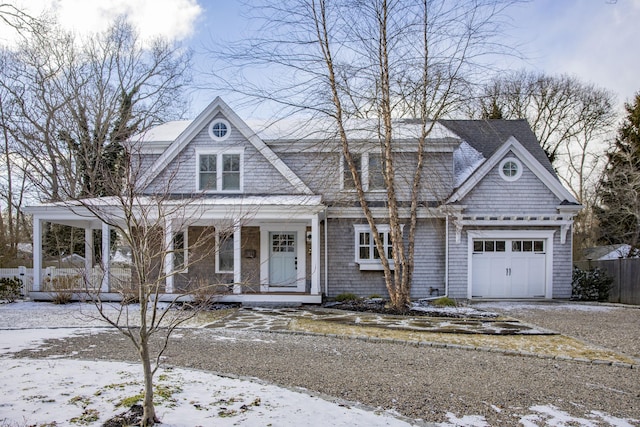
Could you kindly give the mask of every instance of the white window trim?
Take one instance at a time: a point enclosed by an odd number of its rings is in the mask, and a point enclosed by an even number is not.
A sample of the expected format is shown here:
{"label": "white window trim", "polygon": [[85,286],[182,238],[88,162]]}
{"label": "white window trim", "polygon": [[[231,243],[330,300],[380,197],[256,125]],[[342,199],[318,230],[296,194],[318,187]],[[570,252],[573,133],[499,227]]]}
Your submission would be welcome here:
{"label": "white window trim", "polygon": [[[354,259],[355,263],[359,264],[359,268],[361,271],[368,270],[383,270],[383,266],[381,260],[371,259],[361,259],[359,253],[360,246],[359,239],[360,233],[367,232],[371,234],[371,230],[368,224],[354,224]],[[376,226],[379,233],[384,233],[389,234],[390,230],[390,226],[387,224],[381,224]],[[388,259],[389,265],[392,271],[395,267],[393,259]],[[375,244],[373,240],[373,235],[371,237],[374,248]],[[401,230],[403,230],[404,225],[401,223]]]}
{"label": "white window trim", "polygon": [[[365,152],[361,153],[355,152],[351,154],[360,156],[361,162],[360,178],[363,189],[363,191],[368,192],[386,192],[385,188],[377,189],[369,189],[369,155],[374,153]],[[354,192],[357,190],[354,188],[345,188],[345,158],[343,154],[340,157],[340,190],[348,192]]]}
{"label": "white window trim", "polygon": [[[229,138],[229,137],[231,133],[231,126],[229,122],[227,120],[219,118],[212,121],[208,127],[208,132],[211,139],[215,141],[223,141]],[[225,135],[220,137],[216,136],[213,131],[213,127],[217,124],[220,124],[218,123],[226,125],[227,131]]]}
{"label": "white window trim", "polygon": [[[173,233],[171,244],[172,245],[171,249],[173,253],[172,268],[175,273],[187,273],[189,264],[189,250],[188,229],[183,229]],[[175,257],[176,251],[174,247],[175,237],[178,234],[183,234],[183,254],[184,252],[183,269],[176,269],[175,262],[176,262]]]}
{"label": "white window trim", "polygon": [[[499,172],[502,179],[509,182],[513,182],[518,180],[522,176],[523,170],[523,166],[521,161],[514,157],[510,156],[503,159],[499,164]],[[508,162],[513,162],[518,167],[516,175],[512,176],[508,176],[504,174],[503,167]]]}
{"label": "white window trim", "polygon": [[[220,241],[221,239],[220,232],[216,230],[215,233],[215,273],[221,273],[223,274],[234,273],[234,269],[232,266],[231,270],[220,270]],[[234,248],[234,266],[235,264],[235,259],[236,253]],[[232,232],[231,236],[234,237],[234,235]]]}
{"label": "white window trim", "polygon": [[[233,150],[225,149],[210,149],[206,150],[200,150],[196,151],[196,163],[195,167],[196,179],[196,191],[215,194],[221,193],[224,194],[235,194],[244,192],[244,149],[237,149]],[[222,169],[223,165],[223,156],[228,154],[238,154],[240,157],[240,166],[239,189],[235,190],[222,190],[223,177],[223,173]],[[216,155],[216,190],[206,189],[200,190],[200,157],[203,155]]]}

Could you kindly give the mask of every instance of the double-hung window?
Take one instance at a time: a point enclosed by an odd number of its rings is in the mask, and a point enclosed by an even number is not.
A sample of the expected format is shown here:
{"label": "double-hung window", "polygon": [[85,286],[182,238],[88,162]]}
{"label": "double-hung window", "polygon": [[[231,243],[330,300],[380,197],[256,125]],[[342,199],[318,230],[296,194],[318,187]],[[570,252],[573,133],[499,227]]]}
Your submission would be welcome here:
{"label": "double-hung window", "polygon": [[215,239],[216,237],[216,273],[234,273],[234,233],[220,233],[216,232]]}
{"label": "double-hung window", "polygon": [[183,271],[187,269],[188,263],[188,252],[187,245],[188,237],[186,231],[181,231],[174,234],[172,243],[173,247],[173,266],[175,271]]}
{"label": "double-hung window", "polygon": [[226,151],[221,153],[211,152],[202,152],[197,154],[197,162],[198,166],[197,175],[197,187],[199,191],[216,192],[241,192],[243,187],[243,152],[230,152]]}
{"label": "double-hung window", "polygon": [[[352,172],[348,164],[347,160],[343,156],[343,188],[346,190],[352,190],[356,188],[355,181],[354,181]],[[352,159],[356,169],[357,173],[362,180],[362,172],[361,174],[362,166],[362,156],[359,154],[352,154]]]}
{"label": "double-hung window", "polygon": [[[360,154],[352,153],[352,157],[364,191],[368,191],[385,190],[385,185],[384,178],[382,173],[383,167],[382,156],[378,153],[370,153],[366,152]],[[346,160],[343,155],[342,168],[343,181],[342,182],[344,190],[355,190],[355,183],[351,171]]]}
{"label": "double-hung window", "polygon": [[[361,270],[382,270],[382,265],[380,259],[380,254],[377,248],[374,237],[369,226],[362,224],[354,225],[355,235],[355,262],[359,264]],[[393,270],[393,247],[391,238],[389,225],[382,224],[377,226],[379,237],[382,242],[386,257],[389,261],[391,267]]]}
{"label": "double-hung window", "polygon": [[383,166],[382,155],[378,153],[368,153],[368,167],[367,171],[368,179],[368,190],[385,190],[385,183],[383,173]]}

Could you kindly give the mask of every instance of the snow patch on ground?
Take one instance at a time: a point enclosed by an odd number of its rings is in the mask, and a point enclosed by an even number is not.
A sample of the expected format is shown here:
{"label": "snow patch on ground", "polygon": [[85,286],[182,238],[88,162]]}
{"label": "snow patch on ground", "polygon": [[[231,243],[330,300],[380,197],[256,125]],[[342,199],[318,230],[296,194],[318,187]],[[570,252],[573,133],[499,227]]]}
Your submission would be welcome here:
{"label": "snow patch on ground", "polygon": [[[571,416],[569,413],[561,410],[553,405],[537,405],[529,408],[532,413],[524,415],[519,419],[520,426],[529,427],[537,427],[541,426],[554,427],[597,427],[601,426],[632,427],[637,426],[640,420],[632,419],[624,419],[616,417],[597,411],[592,411],[586,416],[589,418]],[[491,427],[484,417],[479,415],[467,415],[459,417],[449,412],[446,414],[448,422],[437,424],[441,427]]]}
{"label": "snow patch on ground", "polygon": [[[383,411],[369,411],[256,381],[233,379],[185,369],[163,369],[157,375],[156,383],[168,390],[157,406],[157,413],[165,427],[205,425],[230,426],[236,425],[251,426],[277,425],[285,427],[290,426],[312,425],[351,426],[412,426],[409,422],[402,421]],[[9,359],[3,361],[4,369],[0,371],[0,384],[5,398],[0,407],[0,419],[7,425],[71,425],[78,424],[98,426],[111,417],[128,409],[118,405],[125,398],[141,393],[141,368],[136,365],[116,362],[62,360],[49,360]]]}
{"label": "snow patch on ground", "polygon": [[427,302],[419,301],[412,304],[411,309],[416,311],[420,311],[437,314],[446,317],[463,317],[486,318],[493,318],[498,317],[498,314],[484,310],[480,310],[475,306],[472,307],[468,306],[458,306],[454,307],[450,306],[446,306],[442,307],[431,305]]}
{"label": "snow patch on ground", "polygon": [[62,339],[73,336],[93,333],[95,331],[90,328],[60,328],[56,329],[26,329],[0,330],[0,354],[7,354],[29,349],[34,349],[33,352],[38,350],[33,348],[41,346],[45,340],[54,339]]}
{"label": "snow patch on ground", "polygon": [[575,303],[571,302],[563,303],[546,303],[525,302],[498,301],[494,302],[473,303],[473,307],[480,310],[516,311],[522,310],[553,311],[565,311],[569,310],[591,312],[604,312],[618,309],[617,307],[610,305],[605,305],[594,303]]}

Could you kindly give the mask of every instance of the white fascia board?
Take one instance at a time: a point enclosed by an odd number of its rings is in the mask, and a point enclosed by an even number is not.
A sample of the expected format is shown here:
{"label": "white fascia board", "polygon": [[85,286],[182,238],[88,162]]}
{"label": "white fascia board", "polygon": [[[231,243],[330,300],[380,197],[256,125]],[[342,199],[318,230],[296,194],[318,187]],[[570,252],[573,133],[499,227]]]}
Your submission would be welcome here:
{"label": "white fascia board", "polygon": [[530,169],[543,183],[552,193],[562,201],[566,200],[571,203],[578,203],[574,196],[563,186],[561,182],[537,161],[533,156],[515,137],[511,136],[492,156],[479,166],[476,170],[454,193],[447,201],[447,203],[453,203],[463,199],[510,151]]}

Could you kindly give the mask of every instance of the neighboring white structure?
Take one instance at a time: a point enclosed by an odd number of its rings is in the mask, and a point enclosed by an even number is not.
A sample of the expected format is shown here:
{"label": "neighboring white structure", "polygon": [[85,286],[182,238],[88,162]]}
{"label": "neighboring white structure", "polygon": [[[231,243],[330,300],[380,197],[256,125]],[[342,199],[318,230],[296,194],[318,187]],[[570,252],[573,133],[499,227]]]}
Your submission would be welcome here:
{"label": "neighboring white structure", "polygon": [[[589,248],[583,250],[582,258],[585,260],[609,260],[623,258],[628,258],[632,249],[631,245],[627,244],[614,244],[610,245],[606,245]],[[630,257],[636,258],[640,256],[640,254],[636,254]]]}
{"label": "neighboring white structure", "polygon": [[[178,206],[188,195],[193,201],[180,209],[184,219],[170,218],[163,224],[164,241],[172,251],[163,264],[167,294],[187,293],[194,280],[228,284],[234,292],[221,298],[228,301],[317,303],[346,291],[365,296],[386,293],[380,261],[360,207],[334,131],[322,123],[252,129],[218,97],[193,121],[169,122],[150,130],[138,141],[144,172],[139,187],[141,209],[154,203],[153,194],[170,193]],[[412,298],[448,295],[455,298],[568,298],[571,292],[572,219],[581,207],[572,195],[562,186],[528,124],[520,120],[443,120],[436,123],[427,143],[417,229],[416,258]],[[388,251],[392,247],[388,237],[386,198],[377,136],[362,122],[348,122],[348,132],[365,191]],[[94,216],[86,201],[43,204],[26,209],[34,216],[34,297],[45,297],[42,275],[42,231],[44,222],[55,222],[84,228],[89,243],[94,229],[103,229],[102,253],[109,253],[109,227]],[[409,200],[410,172],[416,157],[416,139],[421,126],[414,120],[397,121],[394,136],[398,143],[394,152],[400,204]],[[177,265],[196,253],[191,241],[203,233],[210,233],[218,245],[214,255],[183,270]],[[117,204],[108,197],[87,202],[118,217]],[[104,293],[113,291],[107,274],[99,286]],[[102,268],[108,270],[112,262],[104,256]],[[87,256],[87,269],[95,268]],[[87,244],[86,255],[94,250]]]}

